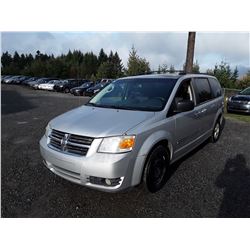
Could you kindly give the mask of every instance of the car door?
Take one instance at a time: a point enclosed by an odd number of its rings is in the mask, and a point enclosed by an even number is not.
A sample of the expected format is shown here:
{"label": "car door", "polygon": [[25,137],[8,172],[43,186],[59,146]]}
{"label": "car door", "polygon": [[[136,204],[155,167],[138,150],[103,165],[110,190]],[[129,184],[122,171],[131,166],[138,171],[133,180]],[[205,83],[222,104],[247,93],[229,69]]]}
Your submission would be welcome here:
{"label": "car door", "polygon": [[197,119],[199,119],[200,127],[200,136],[205,138],[212,128],[217,109],[216,101],[214,100],[213,100],[211,88],[207,77],[198,77],[193,79],[196,98],[196,109],[195,107]]}
{"label": "car door", "polygon": [[172,116],[175,120],[175,138],[173,148],[174,146],[174,157],[177,158],[181,156],[190,150],[194,145],[196,140],[199,136],[200,132],[200,126],[199,121],[196,116],[196,110],[194,109],[190,111],[178,113],[174,113],[174,108],[177,102],[181,100],[192,100],[195,104],[195,98],[193,86],[191,77],[182,81],[176,93],[171,106],[170,111],[168,115]]}

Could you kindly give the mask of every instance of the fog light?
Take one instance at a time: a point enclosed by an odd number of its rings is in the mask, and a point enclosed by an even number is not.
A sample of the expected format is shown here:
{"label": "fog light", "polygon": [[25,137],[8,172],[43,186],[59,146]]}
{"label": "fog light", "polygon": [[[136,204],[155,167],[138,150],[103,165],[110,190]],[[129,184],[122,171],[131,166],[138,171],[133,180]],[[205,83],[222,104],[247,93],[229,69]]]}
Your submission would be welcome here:
{"label": "fog light", "polygon": [[112,184],[111,180],[106,178],[105,181],[106,184],[110,186]]}
{"label": "fog light", "polygon": [[106,186],[108,186],[113,187],[119,185],[122,180],[123,179],[119,177],[117,178],[104,178],[98,177],[90,176],[89,175],[88,180],[91,184]]}

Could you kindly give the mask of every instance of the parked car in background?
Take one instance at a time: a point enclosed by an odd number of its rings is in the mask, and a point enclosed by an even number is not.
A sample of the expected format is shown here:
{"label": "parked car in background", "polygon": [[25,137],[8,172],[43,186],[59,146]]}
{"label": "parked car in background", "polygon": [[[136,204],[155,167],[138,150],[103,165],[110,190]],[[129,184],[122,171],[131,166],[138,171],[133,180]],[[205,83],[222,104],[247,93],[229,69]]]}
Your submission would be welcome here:
{"label": "parked car in background", "polygon": [[1,78],[1,83],[5,83],[5,80],[8,78],[13,76],[6,75],[2,75]]}
{"label": "parked car in background", "polygon": [[89,88],[94,86],[94,83],[92,82],[87,82],[78,87],[72,88],[70,91],[70,93],[76,96],[83,96],[86,90]]}
{"label": "parked car in background", "polygon": [[84,79],[68,79],[64,80],[60,81],[61,82],[54,85],[54,90],[58,92],[60,92],[69,93],[71,88],[77,87],[81,85],[86,82],[88,82],[88,80]]}
{"label": "parked car in background", "polygon": [[5,81],[8,81],[6,80],[10,78],[14,76],[8,75],[6,76],[5,76],[1,79],[1,83],[8,83]]}
{"label": "parked car in background", "polygon": [[104,78],[100,80],[100,83],[109,83],[113,81],[113,79],[108,79]]}
{"label": "parked car in background", "polygon": [[224,98],[220,84],[216,78],[208,75],[198,74],[187,74],[185,75],[149,75],[128,77],[119,79],[111,83],[104,88],[87,103],[82,106],[67,112],[51,120],[46,127],[45,134],[40,141],[40,150],[46,167],[55,174],[77,184],[96,189],[109,192],[117,192],[142,183],[151,192],[156,192],[162,188],[168,179],[170,165],[187,154],[209,138],[213,142],[218,142],[221,133],[223,121]]}
{"label": "parked car in background", "polygon": [[40,84],[38,87],[38,89],[52,91],[54,91],[54,85],[60,83],[61,80],[50,80],[49,82]]}
{"label": "parked car in background", "polygon": [[96,94],[103,88],[110,83],[107,82],[105,83],[100,83],[95,85],[95,86],[88,88],[85,92],[85,96],[90,96],[90,97]]}
{"label": "parked car in background", "polygon": [[228,113],[233,112],[238,112],[243,113],[250,114],[250,87],[248,87],[240,92],[236,95],[230,97],[227,101],[227,111]]}
{"label": "parked car in background", "polygon": [[15,80],[16,80],[21,77],[23,76],[10,76],[12,77],[7,77],[9,78],[5,79],[5,83],[7,84],[11,84],[15,82]]}
{"label": "parked car in background", "polygon": [[14,80],[14,84],[21,84],[26,80],[31,78],[28,76],[23,76],[21,77],[20,77]]}
{"label": "parked car in background", "polygon": [[37,90],[38,88],[39,90],[39,85],[45,83],[47,83],[52,80],[57,80],[54,78],[40,78],[42,79],[38,79],[35,83],[31,85],[32,88]]}
{"label": "parked car in background", "polygon": [[29,85],[30,82],[33,82],[39,79],[39,77],[31,77],[25,80],[20,84],[24,85]]}

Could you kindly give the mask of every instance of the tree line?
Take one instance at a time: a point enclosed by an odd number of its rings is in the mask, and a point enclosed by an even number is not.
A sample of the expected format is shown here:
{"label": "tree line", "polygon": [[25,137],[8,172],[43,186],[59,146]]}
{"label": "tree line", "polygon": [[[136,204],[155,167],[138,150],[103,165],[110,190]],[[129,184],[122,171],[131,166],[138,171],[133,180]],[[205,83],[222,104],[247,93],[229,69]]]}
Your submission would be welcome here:
{"label": "tree line", "polygon": [[16,50],[13,55],[7,52],[2,53],[1,62],[1,71],[3,75],[22,75],[44,77],[68,78],[89,79],[93,80],[103,78],[115,79],[127,75],[134,75],[146,73],[150,71],[149,63],[145,59],[138,56],[134,47],[131,48],[127,68],[125,68],[117,52],[110,51],[107,55],[102,48],[97,56],[92,52],[83,53],[79,50],[70,51],[70,49],[67,54],[62,54],[56,57],[53,54],[49,55],[45,53],[42,53],[38,50],[34,56],[31,54],[19,54]]}
{"label": "tree line", "polygon": [[[1,71],[3,75],[22,75],[44,77],[53,77],[65,79],[68,78],[74,78],[95,80],[102,78],[108,78],[115,79],[124,76],[146,74],[151,72],[149,61],[144,58],[139,56],[133,45],[128,56],[127,68],[124,66],[118,53],[111,51],[107,54],[102,47],[97,56],[92,52],[83,53],[79,50],[70,51],[66,54],[62,54],[58,56],[50,55],[42,53],[38,50],[34,56],[31,54],[19,54],[17,51],[12,55],[7,51],[1,54]],[[239,79],[239,74],[236,66],[233,70],[227,62],[221,62],[220,64],[216,64],[212,69],[208,69],[206,73],[217,77],[223,87],[228,88],[237,88],[241,89],[250,86],[250,70],[246,75]],[[157,73],[173,73],[176,71],[173,64],[163,64],[158,67]],[[200,73],[200,67],[197,60],[193,65],[193,73]],[[183,64],[183,69],[186,67]]]}

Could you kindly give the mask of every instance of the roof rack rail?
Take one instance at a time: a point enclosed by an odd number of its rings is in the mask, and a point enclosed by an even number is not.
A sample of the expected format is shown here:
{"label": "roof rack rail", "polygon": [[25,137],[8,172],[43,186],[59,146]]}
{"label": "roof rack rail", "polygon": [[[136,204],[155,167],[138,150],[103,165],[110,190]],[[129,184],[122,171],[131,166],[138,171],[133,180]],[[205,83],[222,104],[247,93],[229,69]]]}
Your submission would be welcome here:
{"label": "roof rack rail", "polygon": [[142,74],[169,74],[167,73],[172,74],[177,73],[181,74],[182,73],[186,73],[182,70],[164,70],[162,71],[157,70],[153,71],[149,71]]}
{"label": "roof rack rail", "polygon": [[195,72],[187,73],[183,71],[184,72],[180,72],[179,75],[192,74],[206,75],[212,75],[212,74],[201,72]]}

